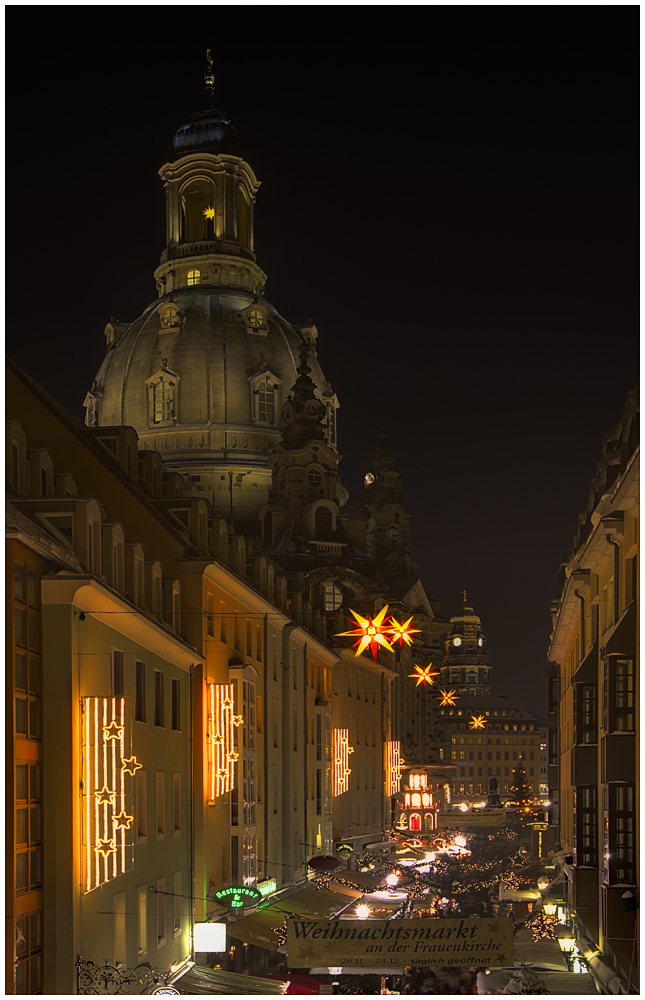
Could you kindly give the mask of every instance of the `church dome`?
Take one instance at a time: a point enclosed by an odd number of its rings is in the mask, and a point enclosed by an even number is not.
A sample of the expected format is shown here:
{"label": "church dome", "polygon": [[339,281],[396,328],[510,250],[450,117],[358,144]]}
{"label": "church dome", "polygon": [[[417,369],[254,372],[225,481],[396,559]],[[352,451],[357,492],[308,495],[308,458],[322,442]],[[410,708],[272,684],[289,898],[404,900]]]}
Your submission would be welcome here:
{"label": "church dome", "polygon": [[[213,143],[212,127],[227,124],[213,107],[193,117],[199,128],[182,133],[178,158],[162,166],[159,172],[166,190],[166,243],[155,276],[159,297],[133,323],[110,322],[105,329],[108,351],[85,402],[88,426],[132,425],[138,432],[142,449],[157,450],[167,470],[184,475],[184,493],[195,493],[232,520],[236,528],[254,536],[259,532],[258,513],[271,493],[271,471],[267,463],[281,432],[280,412],[298,375],[299,349],[306,344],[314,390],[324,412],[323,429],[327,443],[336,450],[336,400],[315,358],[316,326],[309,320],[298,328],[285,321],[264,297],[265,274],[257,264],[254,249],[254,205],[259,182],[247,161]],[[208,54],[207,93],[212,97],[212,62]]]}

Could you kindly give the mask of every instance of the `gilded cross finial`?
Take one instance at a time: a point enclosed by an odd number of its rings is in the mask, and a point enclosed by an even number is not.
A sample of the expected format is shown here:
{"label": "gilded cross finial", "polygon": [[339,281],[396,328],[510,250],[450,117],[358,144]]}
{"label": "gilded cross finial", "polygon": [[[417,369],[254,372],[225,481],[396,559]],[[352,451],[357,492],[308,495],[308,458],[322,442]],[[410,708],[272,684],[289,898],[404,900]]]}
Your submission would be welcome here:
{"label": "gilded cross finial", "polygon": [[211,50],[206,49],[207,69],[204,80],[207,93],[212,103],[214,99],[214,84],[215,86],[213,67],[213,60]]}
{"label": "gilded cross finial", "polygon": [[463,601],[465,605],[467,601],[467,599],[466,590],[465,589],[462,591]]}

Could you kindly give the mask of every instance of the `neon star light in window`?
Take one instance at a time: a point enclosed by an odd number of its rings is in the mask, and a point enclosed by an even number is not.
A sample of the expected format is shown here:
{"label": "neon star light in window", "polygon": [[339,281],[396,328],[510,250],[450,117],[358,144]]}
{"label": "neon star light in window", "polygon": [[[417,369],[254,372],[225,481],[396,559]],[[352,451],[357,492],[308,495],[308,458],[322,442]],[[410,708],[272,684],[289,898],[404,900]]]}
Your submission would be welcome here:
{"label": "neon star light in window", "polygon": [[432,671],[432,664],[427,665],[429,666],[422,667],[415,665],[414,670],[415,672],[407,676],[416,679],[416,687],[423,683],[424,687],[428,684],[432,685],[434,682],[433,678],[439,675],[439,671]]}
{"label": "neon star light in window", "polygon": [[484,729],[486,726],[486,719],[481,715],[476,716],[472,716],[468,726],[475,730],[480,729]]}
{"label": "neon star light in window", "polygon": [[399,792],[401,784],[401,767],[403,762],[401,756],[400,745],[400,741],[390,741],[386,742],[386,795],[391,796]]}
{"label": "neon star light in window", "polygon": [[440,701],[440,705],[443,707],[450,706],[455,706],[457,697],[457,692],[453,690],[448,691],[442,690],[438,697]]}
{"label": "neon star light in window", "polygon": [[411,627],[412,615],[406,622],[400,623],[392,616],[388,626],[390,633],[390,641],[393,643],[398,641],[401,648],[404,642],[411,647],[414,640],[411,637],[412,633],[416,633],[421,632],[421,629]]}
{"label": "neon star light in window", "polygon": [[134,863],[133,832],[134,811],[133,806],[134,776],[141,765],[131,753],[130,703],[126,698],[100,697],[82,698],[81,741],[82,823],[82,887],[86,894],[131,869]]}
{"label": "neon star light in window", "polygon": [[207,219],[214,219],[215,212],[213,206],[207,206],[203,211],[203,216]]}
{"label": "neon star light in window", "polygon": [[395,652],[386,635],[389,626],[383,624],[388,608],[386,604],[374,618],[369,615],[366,619],[352,609],[349,610],[354,617],[357,628],[336,635],[339,636],[358,636],[357,642],[353,644],[357,649],[355,656],[359,657],[369,645],[375,662],[377,662],[377,653],[379,644],[391,652]]}
{"label": "neon star light in window", "polygon": [[220,796],[233,789],[235,772],[234,764],[240,757],[235,748],[235,728],[243,722],[243,717],[234,714],[234,689],[232,683],[224,684],[208,683],[207,688],[207,733],[206,737],[208,769],[208,801],[213,802]]}
{"label": "neon star light in window", "polygon": [[349,729],[335,729],[333,730],[332,751],[333,761],[332,782],[332,793],[334,797],[342,794],[349,789],[349,777],[351,770],[349,766],[349,754],[354,752],[353,747],[349,746]]}

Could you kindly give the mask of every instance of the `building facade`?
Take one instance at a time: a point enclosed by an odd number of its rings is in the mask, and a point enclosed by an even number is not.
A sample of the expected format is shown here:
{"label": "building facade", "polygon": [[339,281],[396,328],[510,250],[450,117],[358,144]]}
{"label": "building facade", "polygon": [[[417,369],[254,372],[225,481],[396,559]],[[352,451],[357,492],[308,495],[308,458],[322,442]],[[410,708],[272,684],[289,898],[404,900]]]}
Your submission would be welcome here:
{"label": "building facade", "polygon": [[639,827],[638,547],[639,499],[638,393],[634,389],[628,396],[621,422],[605,437],[602,457],[590,486],[587,508],[580,516],[571,559],[562,567],[560,596],[551,605],[553,625],[550,648],[552,696],[559,754],[559,835],[563,861],[571,892],[570,901],[581,935],[594,944],[614,971],[637,988],[637,850]]}

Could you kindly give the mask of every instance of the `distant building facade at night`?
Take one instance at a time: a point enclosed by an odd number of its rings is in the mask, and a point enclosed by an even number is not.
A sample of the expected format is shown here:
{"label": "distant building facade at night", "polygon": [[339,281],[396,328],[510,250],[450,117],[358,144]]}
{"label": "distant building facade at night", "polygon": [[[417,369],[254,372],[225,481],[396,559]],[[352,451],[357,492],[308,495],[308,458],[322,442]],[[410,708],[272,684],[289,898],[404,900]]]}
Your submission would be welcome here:
{"label": "distant building facade at night", "polygon": [[451,797],[453,802],[469,805],[484,804],[491,780],[495,777],[502,804],[510,803],[513,770],[521,760],[524,764],[532,799],[537,804],[548,800],[547,756],[547,723],[531,712],[524,709],[505,696],[491,695],[490,675],[491,669],[480,618],[465,602],[462,613],[450,619],[450,631],[443,636],[444,653],[441,669],[441,691],[452,695],[449,702],[442,705],[439,723],[443,736],[444,758],[452,764]]}
{"label": "distant building facade at night", "polygon": [[[621,422],[605,436],[603,453],[590,487],[587,507],[581,515],[571,558],[561,569],[561,592],[551,606],[553,626],[550,649],[551,780],[559,782],[558,814],[553,816],[560,842],[560,859],[568,880],[570,906],[579,937],[589,942],[606,964],[638,990],[637,850],[639,835],[639,608],[638,604],[639,512],[639,415],[638,390],[629,392]],[[560,760],[559,775],[554,763]]]}

